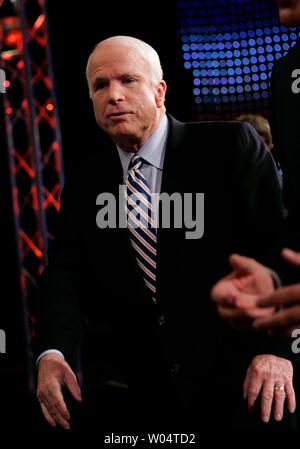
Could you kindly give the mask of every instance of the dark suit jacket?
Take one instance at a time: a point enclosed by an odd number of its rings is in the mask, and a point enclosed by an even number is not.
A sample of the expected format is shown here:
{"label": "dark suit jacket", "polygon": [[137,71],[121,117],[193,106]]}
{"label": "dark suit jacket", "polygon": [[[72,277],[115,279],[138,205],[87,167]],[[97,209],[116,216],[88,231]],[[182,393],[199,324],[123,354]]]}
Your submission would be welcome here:
{"label": "dark suit jacket", "polygon": [[127,229],[99,229],[96,225],[96,215],[100,208],[96,204],[96,196],[102,192],[112,192],[118,199],[118,187],[122,182],[122,170],[116,148],[99,149],[99,154],[86,161],[68,177],[62,195],[59,227],[56,237],[49,250],[49,265],[41,276],[37,322],[37,353],[50,348],[60,349],[69,363],[73,362],[82,331],[99,327],[101,323],[109,327],[108,340],[93,341],[92,359],[104,353],[109,342],[112,371],[135,389],[165,392],[169,384],[188,409],[200,394],[203,410],[208,410],[210,399],[214,397],[218,405],[213,407],[215,416],[226,408],[225,416],[234,416],[242,401],[242,385],[248,365],[255,354],[269,352],[290,357],[289,344],[274,341],[263,334],[244,334],[232,329],[220,319],[209,296],[210,289],[219,278],[229,272],[228,257],[234,251],[262,260],[280,235],[282,220],[281,191],[273,160],[259,137],[248,124],[236,122],[214,122],[180,123],[169,115],[170,127],[165,158],[161,191],[169,193],[205,193],[205,231],[201,240],[185,239],[185,228],[158,229],[157,304],[153,304],[150,293],[145,286],[131,247]]}

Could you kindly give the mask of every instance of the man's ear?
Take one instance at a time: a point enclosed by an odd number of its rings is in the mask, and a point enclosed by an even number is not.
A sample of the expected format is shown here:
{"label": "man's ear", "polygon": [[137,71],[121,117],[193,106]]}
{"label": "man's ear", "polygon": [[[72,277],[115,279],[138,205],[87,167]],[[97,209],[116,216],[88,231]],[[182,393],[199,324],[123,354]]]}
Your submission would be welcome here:
{"label": "man's ear", "polygon": [[165,101],[165,96],[167,88],[167,86],[164,80],[161,80],[158,85],[157,87],[156,96],[156,104],[158,108],[162,107],[164,105]]}

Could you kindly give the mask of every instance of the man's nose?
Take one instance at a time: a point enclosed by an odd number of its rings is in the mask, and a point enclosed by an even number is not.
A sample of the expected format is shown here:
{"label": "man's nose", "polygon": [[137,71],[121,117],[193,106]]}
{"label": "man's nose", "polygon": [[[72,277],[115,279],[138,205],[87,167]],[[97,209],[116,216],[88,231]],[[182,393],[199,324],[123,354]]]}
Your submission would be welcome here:
{"label": "man's nose", "polygon": [[112,83],[111,84],[109,87],[109,103],[111,104],[115,104],[123,100],[124,100],[124,95],[122,87],[118,84]]}

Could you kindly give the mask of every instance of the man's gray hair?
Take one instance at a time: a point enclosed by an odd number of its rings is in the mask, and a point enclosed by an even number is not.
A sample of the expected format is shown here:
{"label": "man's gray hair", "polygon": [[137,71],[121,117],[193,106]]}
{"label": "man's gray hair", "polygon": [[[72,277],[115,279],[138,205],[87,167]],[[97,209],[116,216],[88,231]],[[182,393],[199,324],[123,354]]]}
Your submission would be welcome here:
{"label": "man's gray hair", "polygon": [[116,35],[106,39],[98,43],[94,48],[89,57],[89,59],[96,49],[103,44],[108,43],[117,43],[124,46],[129,46],[137,49],[142,55],[149,63],[151,72],[152,72],[153,81],[155,84],[159,82],[163,79],[163,71],[161,65],[160,59],[158,53],[150,45],[143,41],[139,39],[129,36],[120,35]]}

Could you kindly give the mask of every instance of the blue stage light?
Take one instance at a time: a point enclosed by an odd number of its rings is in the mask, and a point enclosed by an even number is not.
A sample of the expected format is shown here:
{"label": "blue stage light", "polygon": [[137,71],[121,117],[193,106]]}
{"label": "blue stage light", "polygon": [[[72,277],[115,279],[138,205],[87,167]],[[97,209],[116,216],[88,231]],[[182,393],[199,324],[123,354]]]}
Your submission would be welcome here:
{"label": "blue stage light", "polygon": [[181,48],[184,66],[188,70],[192,69],[195,101],[202,112],[211,111],[216,107],[219,113],[231,110],[236,112],[238,109],[249,110],[254,107],[258,110],[268,108],[269,76],[275,60],[281,58],[295,43],[300,36],[300,28],[288,28],[279,23],[277,10],[275,2],[255,0],[203,0],[199,1],[187,0],[178,1],[180,20],[178,31],[181,36]]}

